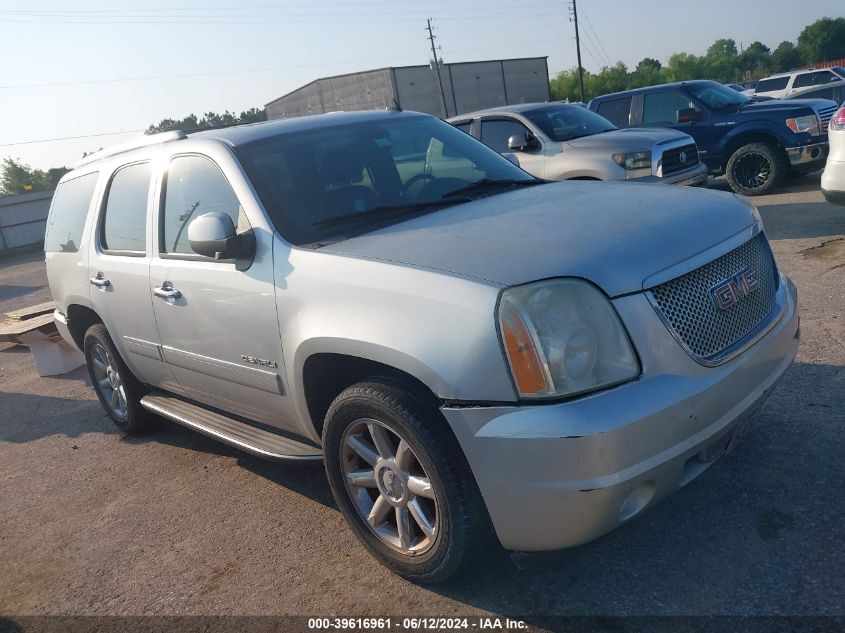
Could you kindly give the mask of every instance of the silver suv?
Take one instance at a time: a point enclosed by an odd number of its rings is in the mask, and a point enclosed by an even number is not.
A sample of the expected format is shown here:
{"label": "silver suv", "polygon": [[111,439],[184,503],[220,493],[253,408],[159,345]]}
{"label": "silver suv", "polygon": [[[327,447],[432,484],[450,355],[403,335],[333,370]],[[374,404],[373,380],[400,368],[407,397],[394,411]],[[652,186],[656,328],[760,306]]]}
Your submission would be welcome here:
{"label": "silver suv", "polygon": [[454,125],[501,153],[512,153],[521,167],[533,175],[550,180],[632,180],[643,183],[698,185],[707,181],[708,170],[700,160],[696,144],[692,137],[676,130],[655,128],[631,128],[620,130],[604,117],[579,105],[555,103],[541,103],[505,106],[463,115],[448,120]]}
{"label": "silver suv", "polygon": [[467,134],[433,117],[406,111],[322,115],[191,134],[174,132],[88,158],[62,180],[53,200],[46,236],[47,269],[61,334],[83,350],[94,388],[109,417],[126,433],[143,432],[156,414],[263,457],[290,461],[322,459],[337,505],[364,546],[390,569],[417,582],[438,582],[464,568],[496,541],[511,550],[547,550],[583,544],[635,517],[701,473],[731,444],[792,362],[798,346],[797,292],[777,268],[755,207],[733,194],[654,185],[539,181]]}

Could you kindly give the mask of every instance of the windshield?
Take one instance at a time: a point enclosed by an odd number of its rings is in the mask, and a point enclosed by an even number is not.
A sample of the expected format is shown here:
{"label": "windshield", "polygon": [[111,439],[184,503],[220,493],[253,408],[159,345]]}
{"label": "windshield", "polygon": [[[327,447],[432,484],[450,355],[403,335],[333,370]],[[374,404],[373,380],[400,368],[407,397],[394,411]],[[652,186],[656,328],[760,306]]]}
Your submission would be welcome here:
{"label": "windshield", "polygon": [[558,142],[563,142],[578,138],[618,129],[612,123],[600,115],[579,106],[562,104],[549,106],[522,113],[536,125],[551,139]]}
{"label": "windshield", "polygon": [[380,228],[415,215],[432,212],[449,205],[500,192],[516,186],[542,183],[469,135],[434,117],[401,115],[395,117],[322,127],[296,133],[282,134],[239,147],[236,151],[276,227],[287,240],[298,245],[332,242]]}
{"label": "windshield", "polygon": [[687,89],[690,94],[712,109],[718,109],[733,105],[738,105],[747,103],[751,101],[749,97],[718,83],[712,82],[688,85]]}

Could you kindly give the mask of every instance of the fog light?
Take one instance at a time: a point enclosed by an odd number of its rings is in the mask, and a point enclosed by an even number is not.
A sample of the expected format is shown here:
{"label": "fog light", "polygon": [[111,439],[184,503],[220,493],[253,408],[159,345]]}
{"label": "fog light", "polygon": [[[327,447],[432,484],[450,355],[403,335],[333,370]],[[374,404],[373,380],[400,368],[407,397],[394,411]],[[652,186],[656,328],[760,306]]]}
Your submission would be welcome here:
{"label": "fog light", "polygon": [[619,511],[619,521],[627,521],[639,513],[646,507],[653,497],[656,491],[656,487],[653,481],[648,481],[639,485],[625,500],[622,504]]}

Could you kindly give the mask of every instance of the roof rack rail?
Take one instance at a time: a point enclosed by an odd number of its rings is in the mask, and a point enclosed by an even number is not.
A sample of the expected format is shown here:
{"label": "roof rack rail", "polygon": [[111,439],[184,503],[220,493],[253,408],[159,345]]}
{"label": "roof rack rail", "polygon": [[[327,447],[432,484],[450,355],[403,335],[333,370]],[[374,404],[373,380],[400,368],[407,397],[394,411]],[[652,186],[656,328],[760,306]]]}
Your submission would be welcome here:
{"label": "roof rack rail", "polygon": [[82,160],[77,163],[76,168],[77,168],[101,159],[145,147],[168,142],[180,140],[187,138],[187,134],[180,130],[175,130],[145,136],[134,140],[112,146],[87,155]]}

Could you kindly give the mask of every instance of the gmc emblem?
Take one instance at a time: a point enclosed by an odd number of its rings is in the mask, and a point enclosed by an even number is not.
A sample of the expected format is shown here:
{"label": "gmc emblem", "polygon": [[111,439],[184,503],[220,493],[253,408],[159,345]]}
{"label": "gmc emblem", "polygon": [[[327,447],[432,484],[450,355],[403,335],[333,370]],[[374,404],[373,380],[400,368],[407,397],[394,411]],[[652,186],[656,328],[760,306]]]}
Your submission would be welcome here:
{"label": "gmc emblem", "polygon": [[712,287],[709,291],[712,299],[717,307],[723,310],[732,306],[740,300],[758,288],[760,283],[756,273],[751,267],[747,267],[733,275],[730,279],[725,280]]}

